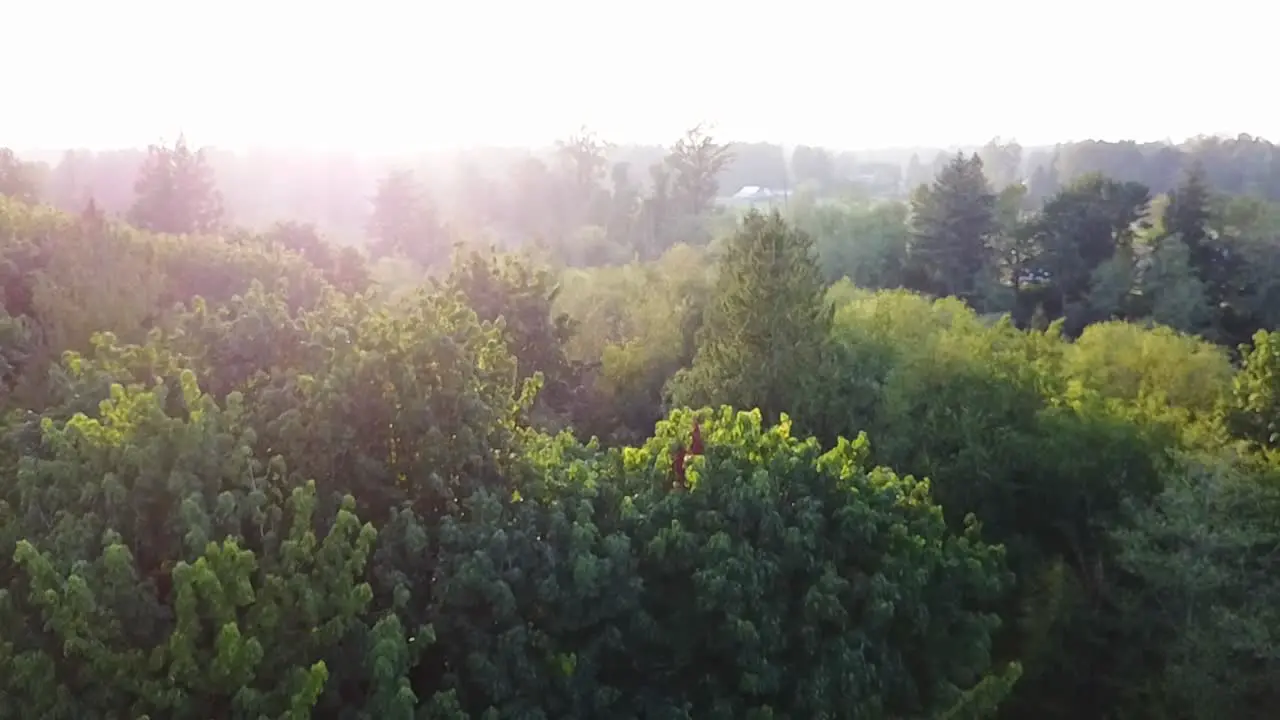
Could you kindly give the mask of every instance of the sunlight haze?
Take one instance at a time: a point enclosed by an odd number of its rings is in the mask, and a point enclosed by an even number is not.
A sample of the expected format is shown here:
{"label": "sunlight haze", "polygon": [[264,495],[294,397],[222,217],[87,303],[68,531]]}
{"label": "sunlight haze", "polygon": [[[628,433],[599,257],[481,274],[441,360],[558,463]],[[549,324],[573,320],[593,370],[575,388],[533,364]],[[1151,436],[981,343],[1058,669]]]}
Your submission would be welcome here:
{"label": "sunlight haze", "polygon": [[1264,5],[1225,0],[1206,10],[1141,0],[1032,5],[1001,0],[962,3],[702,2],[590,3],[582,1],[437,3],[165,3],[134,0],[105,4],[9,1],[0,58],[10,70],[8,97],[28,99],[0,113],[0,131],[16,148],[139,146],[184,132],[198,144],[352,149],[391,152],[450,146],[546,144],[584,124],[615,142],[667,142],[695,122],[707,121],[726,139],[813,143],[840,148],[979,143],[997,135],[1035,144],[1087,138],[1155,140],[1207,133],[1278,135],[1270,95],[1255,84],[1273,21]]}

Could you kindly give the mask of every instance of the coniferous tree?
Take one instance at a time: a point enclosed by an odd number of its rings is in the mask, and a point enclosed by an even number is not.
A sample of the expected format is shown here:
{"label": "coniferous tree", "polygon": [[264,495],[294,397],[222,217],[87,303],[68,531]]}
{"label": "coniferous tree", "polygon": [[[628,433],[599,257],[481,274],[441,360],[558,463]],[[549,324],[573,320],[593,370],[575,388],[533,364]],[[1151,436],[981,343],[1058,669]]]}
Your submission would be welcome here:
{"label": "coniferous tree", "polygon": [[213,169],[208,163],[203,149],[192,151],[181,134],[174,146],[151,145],[135,185],[135,201],[128,215],[130,223],[155,232],[178,234],[212,233],[219,229],[224,219],[223,200],[217,188]]}
{"label": "coniferous tree", "polygon": [[971,301],[979,291],[979,278],[990,263],[989,239],[996,230],[996,198],[984,176],[982,161],[977,155],[967,157],[958,153],[939,173],[932,185],[919,187],[912,195],[911,235],[908,250],[907,285],[912,289],[940,296],[955,296]]}
{"label": "coniferous tree", "polygon": [[822,356],[832,316],[811,236],[787,224],[776,210],[768,215],[751,210],[727,245],[716,287],[692,366],[672,379],[671,398],[678,404],[728,404],[744,408],[758,407],[769,418],[777,418],[782,411],[794,412],[811,404],[808,400],[819,375]]}
{"label": "coniferous tree", "polygon": [[1209,229],[1211,215],[1210,202],[1211,198],[1203,167],[1200,163],[1196,162],[1189,168],[1178,187],[1169,193],[1169,201],[1163,216],[1165,235],[1177,234],[1191,251],[1192,264],[1198,268],[1206,268],[1212,264],[1213,251]]}
{"label": "coniferous tree", "polygon": [[1211,304],[1216,306],[1224,297],[1226,284],[1233,270],[1228,266],[1229,255],[1212,229],[1211,194],[1202,164],[1197,161],[1189,168],[1178,187],[1170,192],[1168,204],[1163,215],[1163,241],[1171,239],[1178,239],[1187,247],[1189,267],[1204,285]]}

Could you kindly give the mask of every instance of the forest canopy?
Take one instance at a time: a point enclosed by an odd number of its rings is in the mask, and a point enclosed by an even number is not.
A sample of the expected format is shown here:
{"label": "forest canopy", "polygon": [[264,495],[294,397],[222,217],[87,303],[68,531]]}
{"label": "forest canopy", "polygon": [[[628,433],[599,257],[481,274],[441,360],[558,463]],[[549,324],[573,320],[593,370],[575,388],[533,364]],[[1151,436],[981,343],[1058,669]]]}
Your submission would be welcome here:
{"label": "forest canopy", "polygon": [[666,148],[616,147],[584,129],[543,155],[473,155],[428,167],[344,165],[328,158],[261,193],[264,171],[286,164],[173,142],[138,153],[69,152],[50,163],[0,151],[0,718],[826,718],[1059,720],[1264,718],[1280,699],[1278,547],[1280,536],[1280,153],[1266,140],[1198,138],[1179,146],[1089,142],[1036,150],[997,140],[981,148],[893,158],[727,142],[698,126]]}

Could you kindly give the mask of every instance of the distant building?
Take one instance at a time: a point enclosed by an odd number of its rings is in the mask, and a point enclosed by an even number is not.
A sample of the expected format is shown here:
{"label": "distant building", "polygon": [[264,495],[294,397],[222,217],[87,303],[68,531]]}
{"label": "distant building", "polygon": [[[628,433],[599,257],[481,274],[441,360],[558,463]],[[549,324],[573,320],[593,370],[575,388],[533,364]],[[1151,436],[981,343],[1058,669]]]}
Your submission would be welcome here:
{"label": "distant building", "polygon": [[776,190],[759,186],[747,185],[740,189],[729,198],[729,204],[736,205],[757,206],[761,205],[770,206],[785,201],[791,194],[791,190]]}

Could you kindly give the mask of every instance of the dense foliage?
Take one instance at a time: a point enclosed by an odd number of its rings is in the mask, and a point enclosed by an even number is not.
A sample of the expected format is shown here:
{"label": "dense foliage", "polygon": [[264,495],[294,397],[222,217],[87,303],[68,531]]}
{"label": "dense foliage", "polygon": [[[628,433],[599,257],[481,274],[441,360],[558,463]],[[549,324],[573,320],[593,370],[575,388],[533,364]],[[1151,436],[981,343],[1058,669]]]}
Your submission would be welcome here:
{"label": "dense foliage", "polygon": [[[645,184],[608,162],[609,147],[585,131],[561,144],[554,169],[532,159],[520,171],[545,205],[519,204],[470,225],[403,168],[385,176],[364,219],[368,242],[338,248],[305,216],[257,230],[237,225],[234,196],[205,151],[151,147],[127,209],[89,202],[70,213],[42,204],[36,167],[0,157],[0,718],[945,718],[1198,720],[1265,717],[1280,699],[1275,548],[1280,544],[1280,323],[1275,311],[1280,224],[1264,182],[1240,188],[1221,180],[1230,155],[1200,144],[1171,182],[1132,176],[1165,167],[1141,150],[1125,175],[1092,145],[1060,149],[1055,165],[1028,165],[1009,143],[942,158],[913,192],[841,198],[843,165],[814,147],[794,151],[809,181],[776,213],[728,208],[720,184],[752,160],[697,127],[657,159]],[[529,243],[468,234],[487,222],[521,229]]]}

